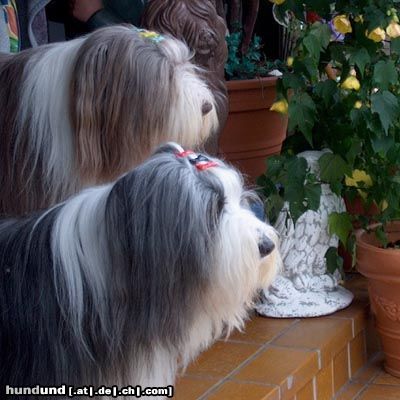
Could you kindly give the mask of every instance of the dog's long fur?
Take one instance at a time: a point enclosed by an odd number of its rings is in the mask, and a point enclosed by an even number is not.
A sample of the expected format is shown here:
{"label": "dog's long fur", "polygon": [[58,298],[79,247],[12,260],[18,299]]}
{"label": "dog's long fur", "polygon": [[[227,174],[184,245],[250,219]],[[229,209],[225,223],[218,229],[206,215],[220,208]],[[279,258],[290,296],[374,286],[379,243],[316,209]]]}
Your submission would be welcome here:
{"label": "dog's long fur", "polygon": [[153,39],[145,36],[132,27],[116,26],[98,30],[87,37],[28,50],[16,55],[0,55],[0,214],[17,215],[53,205],[83,188],[91,185],[110,182],[142,161],[160,144],[170,140],[177,141],[186,146],[195,147],[203,142],[218,126],[213,95],[200,77],[197,68],[190,62],[191,56],[188,47],[178,40],[169,37]]}
{"label": "dog's long fur", "polygon": [[17,219],[8,219],[0,221],[0,264],[2,277],[0,281],[0,382],[2,391],[6,384],[11,386],[60,385],[121,385],[164,386],[173,384],[176,373],[221,335],[242,326],[257,289],[268,284],[275,274],[280,256],[272,244],[277,242],[275,230],[255,217],[248,207],[248,195],[237,172],[219,162],[219,166],[200,171],[185,157],[177,157],[178,145],[170,144],[163,147],[147,161],[112,184],[89,189],[64,203],[44,212]]}

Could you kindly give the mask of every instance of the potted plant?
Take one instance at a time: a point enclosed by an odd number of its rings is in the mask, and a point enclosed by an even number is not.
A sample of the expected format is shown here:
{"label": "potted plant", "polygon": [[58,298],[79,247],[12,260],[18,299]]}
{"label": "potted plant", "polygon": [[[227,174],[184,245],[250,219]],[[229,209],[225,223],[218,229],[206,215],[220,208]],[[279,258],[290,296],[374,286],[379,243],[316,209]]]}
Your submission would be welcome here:
{"label": "potted plant", "polygon": [[[294,133],[285,145],[285,155],[269,162],[290,163],[290,155],[307,148],[331,150],[320,159],[320,181],[329,184],[333,192],[343,197],[350,206],[346,212],[329,215],[330,232],[337,235],[345,246],[356,256],[358,270],[368,277],[371,300],[386,357],[386,370],[400,377],[400,253],[398,249],[400,209],[400,81],[400,28],[396,1],[365,0],[341,1],[286,0],[276,7],[276,14],[283,18],[301,20],[302,26],[290,69],[284,72],[278,94],[288,101],[289,130]],[[293,190],[302,186],[296,174],[286,176],[285,187],[276,184],[282,180],[275,168],[263,178],[263,189],[268,198],[267,204],[269,209],[277,208],[278,201],[288,200],[295,214],[300,209],[317,207],[315,191]],[[340,267],[340,262],[330,252],[329,259],[333,267]],[[364,229],[354,236],[353,229],[355,225]],[[355,203],[362,205],[358,209],[353,207]]]}
{"label": "potted plant", "polygon": [[[267,62],[262,52],[262,46],[260,38],[252,33],[259,8],[253,6],[258,2],[246,2],[253,3],[249,10],[243,9],[242,12],[232,6],[239,2],[226,2],[232,5],[227,23],[229,29],[229,33],[226,38],[228,47],[228,58],[225,70],[226,74],[229,103],[229,115],[224,129],[220,138],[220,153],[227,159],[238,166],[253,183],[264,170],[266,157],[280,152],[283,140],[286,136],[287,124],[287,117],[270,110],[277,96],[276,90],[277,76],[268,76],[272,71],[280,68],[280,62]],[[244,16],[243,21],[240,15]]]}

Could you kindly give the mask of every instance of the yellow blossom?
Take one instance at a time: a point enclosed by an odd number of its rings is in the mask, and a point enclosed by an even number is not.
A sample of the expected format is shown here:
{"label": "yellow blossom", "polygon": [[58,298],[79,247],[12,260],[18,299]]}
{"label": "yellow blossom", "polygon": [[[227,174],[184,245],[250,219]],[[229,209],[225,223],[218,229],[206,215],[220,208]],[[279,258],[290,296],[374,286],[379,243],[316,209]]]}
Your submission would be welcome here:
{"label": "yellow blossom", "polygon": [[269,0],[270,2],[276,4],[276,5],[280,5],[284,3],[286,1],[284,0]]}
{"label": "yellow blossom", "polygon": [[358,91],[359,90],[361,86],[359,80],[354,76],[349,75],[346,79],[345,79],[341,85],[341,86],[343,89],[352,90]]}
{"label": "yellow blossom", "polygon": [[354,105],[355,110],[356,109],[360,109],[363,105],[364,104],[360,101],[356,101]]}
{"label": "yellow blossom", "polygon": [[[373,184],[371,177],[365,171],[356,169],[352,171],[352,176],[350,177],[346,175],[345,180],[345,182],[346,186],[359,188],[359,182],[363,182],[365,184],[362,186],[367,188],[372,186]],[[358,188],[358,192],[361,197],[365,200],[367,197],[367,193],[363,190]]]}
{"label": "yellow blossom", "polygon": [[288,67],[292,67],[293,66],[294,58],[290,56],[290,57],[287,58],[287,65]]}
{"label": "yellow blossom", "polygon": [[358,23],[363,23],[364,21],[363,15],[359,15],[355,17],[354,21]]}
{"label": "yellow blossom", "polygon": [[386,31],[387,35],[391,38],[395,38],[400,37],[400,25],[397,23],[393,21],[387,26]]}
{"label": "yellow blossom", "polygon": [[363,182],[364,183],[364,187],[371,187],[373,183],[371,177],[363,170],[356,169],[352,171],[352,176],[350,177],[346,175],[345,180],[345,182],[346,186],[353,187],[359,187],[358,182]]}
{"label": "yellow blossom", "polygon": [[366,33],[367,37],[377,43],[381,42],[385,39],[386,35],[384,30],[382,28],[378,27],[379,28],[376,28],[372,31],[368,33],[368,31],[366,31]]}
{"label": "yellow blossom", "polygon": [[339,33],[344,34],[352,32],[352,28],[351,23],[347,16],[343,14],[342,15],[338,15],[333,18],[333,24],[335,28]]}
{"label": "yellow blossom", "polygon": [[379,205],[379,207],[381,211],[385,211],[388,207],[388,204],[387,199],[386,201],[385,199],[381,201]]}
{"label": "yellow blossom", "polygon": [[270,108],[271,111],[274,111],[283,114],[287,114],[288,112],[288,103],[286,99],[281,99],[281,100],[274,102]]}

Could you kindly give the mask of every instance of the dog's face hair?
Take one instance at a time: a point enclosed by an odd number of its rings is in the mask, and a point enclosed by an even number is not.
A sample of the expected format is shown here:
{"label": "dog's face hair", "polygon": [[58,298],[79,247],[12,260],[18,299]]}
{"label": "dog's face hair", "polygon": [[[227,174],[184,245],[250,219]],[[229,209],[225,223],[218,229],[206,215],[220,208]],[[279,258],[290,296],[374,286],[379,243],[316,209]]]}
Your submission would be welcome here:
{"label": "dog's face hair", "polygon": [[266,283],[276,273],[275,246],[277,239],[273,229],[256,218],[247,207],[247,194],[237,173],[223,164],[200,171],[185,157],[177,157],[178,145],[170,144],[163,147],[147,161],[112,184],[88,190],[47,212],[17,220],[3,220],[0,224],[0,257],[2,277],[0,281],[0,314],[2,330],[0,345],[0,382],[16,386],[68,384],[80,385],[123,384],[140,384],[144,386],[161,386],[173,384],[176,372],[223,333],[242,326],[256,290]]}
{"label": "dog's face hair", "polygon": [[[167,37],[159,42],[147,39],[130,27],[116,26],[100,29],[87,37],[28,50],[14,56],[0,56],[0,96],[3,113],[0,117],[0,136],[5,144],[1,146],[2,164],[5,168],[0,171],[0,181],[4,183],[0,201],[0,214],[18,214],[55,204],[86,186],[112,181],[147,157],[156,146],[168,140],[176,140],[186,145],[197,146],[216,130],[218,124],[213,95],[199,75],[199,71],[190,61],[191,55],[186,45],[175,39]],[[17,196],[19,201],[12,201],[11,196]],[[37,196],[31,196],[31,192],[37,192]]]}

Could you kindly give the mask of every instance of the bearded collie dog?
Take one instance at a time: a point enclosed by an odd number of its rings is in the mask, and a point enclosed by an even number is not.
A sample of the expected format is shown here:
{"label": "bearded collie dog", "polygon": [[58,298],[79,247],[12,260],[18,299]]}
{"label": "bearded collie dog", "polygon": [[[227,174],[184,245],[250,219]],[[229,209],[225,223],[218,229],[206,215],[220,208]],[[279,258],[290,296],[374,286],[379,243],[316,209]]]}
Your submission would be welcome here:
{"label": "bearded collie dog", "polygon": [[168,141],[177,141],[188,147],[198,147],[218,128],[218,121],[214,97],[202,78],[199,68],[191,63],[192,54],[183,42],[157,33],[126,26],[114,26],[98,30],[86,37],[27,50],[15,55],[0,54],[0,215],[6,216],[19,215],[51,206],[88,186],[111,182],[148,157],[157,146]]}
{"label": "bearded collie dog", "polygon": [[0,222],[0,262],[2,277],[0,281],[0,382],[2,391],[23,387],[70,385],[74,387],[93,385],[95,392],[102,385],[157,387],[173,385],[177,374],[203,350],[220,337],[243,325],[258,289],[266,286],[274,277],[280,264],[277,236],[273,228],[255,217],[249,207],[255,196],[244,189],[241,176],[221,161],[188,151],[170,142],[160,148],[145,162],[110,184],[87,189],[74,197],[45,211]]}

